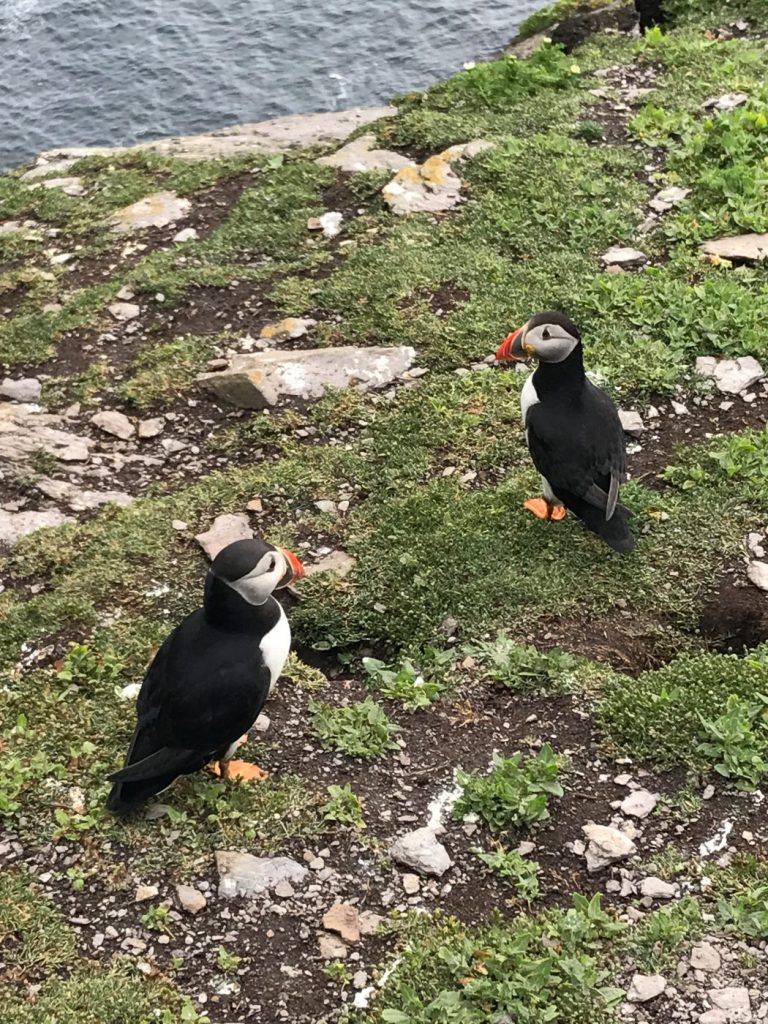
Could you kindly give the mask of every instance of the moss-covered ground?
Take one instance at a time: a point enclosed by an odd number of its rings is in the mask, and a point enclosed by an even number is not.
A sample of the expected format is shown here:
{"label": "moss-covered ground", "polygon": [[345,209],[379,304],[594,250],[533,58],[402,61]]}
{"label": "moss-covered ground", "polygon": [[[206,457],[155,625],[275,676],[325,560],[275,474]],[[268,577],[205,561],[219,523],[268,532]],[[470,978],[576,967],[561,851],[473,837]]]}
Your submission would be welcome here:
{"label": "moss-covered ground", "polygon": [[[3,555],[0,601],[0,815],[4,872],[0,880],[0,968],[13,1024],[225,1020],[414,1024],[612,1020],[634,973],[664,973],[677,992],[638,1011],[636,1020],[695,1019],[709,1008],[702,980],[674,973],[704,934],[722,948],[724,966],[711,985],[765,986],[765,969],[750,951],[768,939],[768,830],[759,800],[768,765],[768,624],[764,595],[744,578],[745,536],[765,530],[768,507],[767,394],[727,402],[693,371],[697,356],[754,356],[768,366],[768,265],[705,260],[699,244],[725,234],[768,231],[768,43],[765,5],[668,0],[673,24],[640,37],[602,33],[568,55],[546,43],[525,61],[504,57],[397,100],[398,113],[371,126],[380,144],[419,160],[454,144],[481,137],[495,146],[460,166],[465,202],[446,215],[395,218],[380,196],[389,172],[342,173],[314,161],[334,147],[191,163],[142,153],[81,160],[65,173],[82,178],[84,196],[29,186],[17,171],[0,177],[0,220],[29,221],[25,229],[0,233],[0,360],[8,377],[39,376],[45,407],[112,452],[89,418],[102,407],[138,418],[161,417],[189,446],[173,457],[133,441],[114,450],[153,455],[138,478],[106,458],[136,502],[81,514],[77,522],[32,533]],[[290,616],[298,650],[267,710],[273,723],[250,751],[271,773],[263,784],[222,783],[200,774],[173,786],[154,814],[117,822],[104,810],[108,773],[119,766],[133,723],[125,687],[136,682],[172,624],[197,605],[207,565],[193,537],[222,513],[247,510],[254,530],[314,561],[336,549],[355,560],[349,574],[319,573],[305,580]],[[638,542],[632,556],[616,556],[573,522],[542,525],[521,508],[538,484],[522,438],[517,400],[523,377],[486,359],[511,329],[540,308],[563,308],[582,328],[589,368],[619,404],[646,417],[624,492]],[[312,345],[412,344],[424,373],[378,394],[351,391],[251,414],[216,405],[194,382],[208,364],[282,316],[313,317]],[[216,898],[215,850],[314,857],[323,849],[332,872],[305,903],[235,902]],[[472,774],[478,818],[443,817],[453,869],[407,895],[386,851],[395,836],[426,823],[430,801],[452,784],[454,768]],[[651,818],[641,821],[623,892],[618,873],[587,874],[578,846],[586,821],[609,825],[627,791],[623,773],[660,796]],[[348,961],[321,958],[315,932],[335,898],[390,918]],[[170,231],[115,238],[108,215],[157,190],[172,190],[192,201],[189,217]],[[39,502],[36,480],[64,472],[38,452],[3,476],[2,502]],[[486,776],[493,755],[533,754],[551,744],[556,788],[503,760]],[[606,274],[599,257],[611,246],[637,246],[649,259],[643,271]],[[646,874],[674,880],[685,899],[645,903],[637,887]],[[197,918],[179,912],[175,883],[201,884],[209,904]],[[672,184],[690,190],[679,206],[648,222],[650,200]],[[106,309],[127,288],[142,311],[128,332]],[[329,209],[345,212],[341,236],[328,240],[306,223]],[[716,864],[699,849],[727,823],[729,848]],[[745,104],[723,112],[703,105],[723,93],[746,93]],[[527,26],[532,34],[574,5],[564,0]],[[511,854],[530,838],[538,873]],[[352,1008],[356,991],[378,985],[366,1008]],[[147,903],[133,900],[137,884],[157,886]],[[172,242],[182,226],[195,226],[198,238]],[[337,514],[318,510],[320,501],[347,502]]]}

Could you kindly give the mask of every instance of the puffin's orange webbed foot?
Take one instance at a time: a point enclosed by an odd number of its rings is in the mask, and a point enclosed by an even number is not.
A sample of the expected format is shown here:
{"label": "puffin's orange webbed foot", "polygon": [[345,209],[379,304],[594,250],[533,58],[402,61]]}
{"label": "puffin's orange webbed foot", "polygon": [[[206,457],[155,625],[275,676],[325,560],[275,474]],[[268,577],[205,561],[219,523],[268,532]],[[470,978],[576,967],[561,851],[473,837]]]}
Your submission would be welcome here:
{"label": "puffin's orange webbed foot", "polygon": [[527,500],[523,503],[523,507],[534,514],[538,519],[557,522],[561,521],[566,517],[567,513],[565,506],[558,504],[553,504],[542,498],[533,498]]}
{"label": "puffin's orange webbed foot", "polygon": [[245,781],[262,780],[268,778],[268,773],[256,765],[249,762],[238,760],[233,760],[225,763],[215,762],[212,766],[212,770],[215,775],[225,778],[237,779],[241,781]]}

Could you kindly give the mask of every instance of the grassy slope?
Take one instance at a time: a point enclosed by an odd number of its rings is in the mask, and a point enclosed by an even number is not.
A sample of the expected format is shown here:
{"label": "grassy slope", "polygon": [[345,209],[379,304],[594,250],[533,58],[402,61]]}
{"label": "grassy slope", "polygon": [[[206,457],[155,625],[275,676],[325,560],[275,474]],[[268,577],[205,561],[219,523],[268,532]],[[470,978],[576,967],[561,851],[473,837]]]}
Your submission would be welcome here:
{"label": "grassy slope", "polygon": [[[212,451],[249,453],[266,446],[277,457],[166,487],[128,509],[106,509],[80,525],[35,534],[18,545],[5,563],[6,579],[42,584],[34,597],[8,587],[0,597],[6,741],[0,750],[0,809],[10,829],[32,842],[58,837],[133,845],[145,864],[153,859],[145,847],[158,828],[143,821],[119,827],[101,811],[106,777],[128,734],[115,690],[136,678],[167,625],[195,604],[205,566],[193,544],[180,540],[172,519],[203,529],[217,513],[240,510],[257,493],[267,506],[269,539],[289,543],[330,533],[358,562],[345,582],[315,577],[293,619],[298,638],[321,649],[368,643],[395,658],[435,644],[446,616],[457,619],[461,637],[474,642],[504,629],[520,640],[542,622],[608,614],[617,602],[658,629],[672,627],[671,646],[701,647],[695,632],[697,598],[765,514],[766,435],[733,440],[726,460],[719,440],[683,454],[664,489],[634,483],[625,489],[640,541],[632,559],[612,558],[573,523],[549,531],[526,518],[519,505],[535,481],[520,439],[514,372],[453,373],[490,353],[508,330],[537,308],[565,307],[583,327],[591,365],[624,404],[693,387],[691,363],[700,353],[767,356],[768,270],[706,265],[697,256],[697,243],[725,231],[768,229],[760,158],[768,133],[768,95],[760,86],[766,44],[754,39],[714,40],[704,31],[718,21],[707,4],[680,4],[682,27],[638,42],[603,36],[569,58],[546,48],[529,61],[484,64],[426,92],[400,98],[400,114],[377,125],[380,143],[423,154],[478,136],[497,146],[461,168],[468,202],[442,221],[394,220],[380,202],[381,174],[358,175],[343,184],[362,211],[348,223],[345,248],[307,234],[306,219],[322,212],[335,174],[313,163],[314,153],[191,166],[150,157],[82,161],[74,170],[89,186],[84,200],[24,187],[14,174],[0,178],[1,217],[34,218],[43,228],[24,237],[0,234],[0,289],[19,303],[0,324],[0,350],[6,363],[32,369],[53,356],[50,402],[91,401],[100,394],[152,413],[188,389],[215,347],[211,336],[189,335],[143,348],[127,367],[71,372],[54,354],[64,336],[99,328],[106,304],[125,283],[167,310],[183,309],[189,289],[251,279],[277,313],[317,317],[321,343],[411,343],[430,374],[389,401],[334,395],[308,410],[251,416],[211,436]],[[475,970],[477,949],[491,947],[503,965],[510,942],[536,952],[546,934],[571,934],[572,953],[590,977],[565,976],[552,985],[561,1020],[597,1019],[617,942],[608,923],[581,909],[510,929],[496,922],[469,937],[455,924],[415,924],[409,958],[371,1019],[390,1001],[390,1021],[481,1020],[488,1001],[511,1007],[521,994],[499,995],[502,976]],[[174,818],[159,829],[177,833],[171,864],[177,868],[225,843],[267,853],[321,829],[321,788],[285,774],[257,788],[228,788],[196,779],[174,789]],[[112,250],[105,215],[161,186],[195,197],[246,174],[246,188],[208,239],[154,252],[71,290],[64,270],[48,265],[46,229],[58,229],[57,245],[96,261]],[[612,675],[597,710],[608,740],[626,752],[686,764],[699,723],[691,708],[699,699],[685,660],[643,677],[639,706],[633,681]],[[630,140],[601,146],[584,126],[606,65],[653,71],[653,89],[633,116]],[[36,1012],[19,1009],[14,1021],[46,1019],[44,1005],[74,1005],[96,986],[109,987],[114,1020],[141,1020],[132,995],[143,983],[116,967],[114,982],[76,963],[69,981],[50,980]],[[707,665],[715,680],[706,714],[722,715],[730,694],[750,695],[753,668],[711,654]],[[655,260],[653,271],[624,277],[602,274],[597,258],[609,245],[635,243]],[[637,234],[645,203],[661,186],[680,182],[691,196],[646,237]],[[658,746],[658,698],[671,690],[690,732]],[[741,90],[752,95],[748,108],[710,119],[700,102],[712,94]],[[332,521],[315,510],[314,500],[337,496],[341,480],[353,494],[349,514]],[[72,784],[83,788],[87,810],[80,814],[55,805]],[[64,673],[52,666],[73,634],[87,637],[87,649],[69,654]],[[19,662],[20,644],[51,649],[41,668]],[[37,978],[42,962],[30,954],[22,977]],[[173,565],[173,590],[159,598],[154,587],[168,577]],[[651,185],[644,167],[651,159],[659,168]],[[156,1005],[177,1005],[164,988]],[[748,743],[767,746],[757,728]],[[437,970],[434,950],[449,950]],[[295,432],[312,429],[311,445]],[[299,685],[312,674],[294,669]]]}

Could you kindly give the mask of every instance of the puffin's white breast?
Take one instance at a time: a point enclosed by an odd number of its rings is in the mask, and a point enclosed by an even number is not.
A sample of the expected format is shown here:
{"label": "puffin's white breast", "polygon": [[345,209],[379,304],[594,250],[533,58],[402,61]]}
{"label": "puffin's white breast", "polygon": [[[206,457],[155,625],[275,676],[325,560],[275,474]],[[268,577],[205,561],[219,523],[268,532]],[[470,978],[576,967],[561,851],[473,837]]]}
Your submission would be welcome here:
{"label": "puffin's white breast", "polygon": [[278,620],[274,627],[264,635],[259,645],[263,660],[270,672],[270,692],[281,673],[290,650],[291,642],[291,634],[289,622],[284,611],[280,605]]}
{"label": "puffin's white breast", "polygon": [[529,373],[520,395],[520,401],[522,421],[524,428],[527,424],[527,414],[531,407],[539,403],[540,400],[535,388],[533,378],[533,373]]}

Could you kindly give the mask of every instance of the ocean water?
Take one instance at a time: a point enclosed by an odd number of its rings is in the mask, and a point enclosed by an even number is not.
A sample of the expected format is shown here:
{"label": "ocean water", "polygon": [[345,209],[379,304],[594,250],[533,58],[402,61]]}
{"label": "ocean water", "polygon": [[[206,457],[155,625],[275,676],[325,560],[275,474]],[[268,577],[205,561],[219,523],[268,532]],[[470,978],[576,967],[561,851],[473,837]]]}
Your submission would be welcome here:
{"label": "ocean water", "polygon": [[473,60],[488,57],[508,42],[522,19],[544,0],[306,0],[0,0],[0,169],[29,160],[40,150],[61,145],[121,145],[286,114],[380,103],[400,92],[422,87]]}

